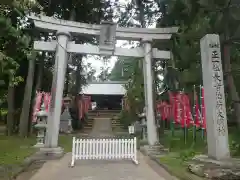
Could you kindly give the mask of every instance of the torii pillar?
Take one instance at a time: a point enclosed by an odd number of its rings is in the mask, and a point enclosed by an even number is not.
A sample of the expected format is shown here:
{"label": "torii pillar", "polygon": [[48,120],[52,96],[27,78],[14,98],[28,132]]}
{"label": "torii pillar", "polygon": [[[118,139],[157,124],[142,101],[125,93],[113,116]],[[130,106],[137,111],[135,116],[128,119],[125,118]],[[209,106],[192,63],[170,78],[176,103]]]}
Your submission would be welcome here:
{"label": "torii pillar", "polygon": [[66,71],[68,58],[67,47],[70,37],[70,33],[68,32],[62,31],[58,31],[56,35],[57,35],[57,42],[55,57],[55,64],[53,77],[51,93],[52,96],[48,119],[47,122],[47,135],[46,139],[45,146],[46,151],[54,151],[54,154],[58,153],[56,152],[62,153],[62,148],[58,147],[58,143],[59,129],[61,112],[63,96],[64,82]]}
{"label": "torii pillar", "polygon": [[144,82],[145,100],[146,113],[147,125],[147,131],[148,137],[147,135],[149,145],[155,145],[158,141],[156,125],[155,121],[154,104],[153,97],[154,99],[153,92],[153,81],[152,62],[152,40],[150,39],[143,39],[144,56],[143,65]]}

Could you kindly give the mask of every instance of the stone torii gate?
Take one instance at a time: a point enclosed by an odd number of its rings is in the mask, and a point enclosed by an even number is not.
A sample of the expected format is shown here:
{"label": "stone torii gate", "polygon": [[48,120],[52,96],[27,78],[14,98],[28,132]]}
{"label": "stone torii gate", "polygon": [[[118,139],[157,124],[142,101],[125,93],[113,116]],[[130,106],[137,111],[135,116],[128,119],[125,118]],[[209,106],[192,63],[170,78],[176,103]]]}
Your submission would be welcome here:
{"label": "stone torii gate", "polygon": [[[145,92],[145,100],[147,123],[148,141],[149,145],[153,145],[158,141],[155,123],[153,96],[152,58],[161,59],[170,59],[170,51],[162,51],[152,48],[151,42],[154,40],[168,40],[171,38],[172,34],[178,32],[178,27],[149,29],[145,28],[127,28],[117,27],[113,22],[104,22],[100,25],[87,24],[63,20],[45,16],[35,16],[31,15],[28,17],[34,21],[35,27],[44,31],[52,32],[56,32],[57,41],[46,42],[42,41],[34,41],[34,49],[37,51],[47,51],[51,52],[56,51],[55,58],[55,68],[52,86],[52,100],[48,119],[47,140],[45,144],[47,148],[57,148],[58,146],[59,124],[61,111],[61,107],[66,69],[68,58],[68,53],[88,54],[95,55],[106,55],[144,58],[143,63],[143,68]],[[72,41],[70,41],[71,35],[74,36],[88,35],[93,36],[100,37],[100,42],[99,46],[76,44]],[[144,46],[130,49],[115,47],[117,38],[119,40],[130,40],[141,41]]]}

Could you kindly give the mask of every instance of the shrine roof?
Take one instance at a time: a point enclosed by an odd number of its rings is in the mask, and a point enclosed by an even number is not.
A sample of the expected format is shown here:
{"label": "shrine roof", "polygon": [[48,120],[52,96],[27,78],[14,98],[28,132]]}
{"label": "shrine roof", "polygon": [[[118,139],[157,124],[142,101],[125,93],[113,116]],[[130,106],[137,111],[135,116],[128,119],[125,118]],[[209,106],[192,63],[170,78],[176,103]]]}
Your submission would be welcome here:
{"label": "shrine roof", "polygon": [[88,83],[85,87],[84,86],[81,93],[80,91],[80,94],[97,95],[125,95],[126,91],[125,87],[124,89],[124,84],[127,82],[121,81],[106,81],[102,82],[92,82]]}

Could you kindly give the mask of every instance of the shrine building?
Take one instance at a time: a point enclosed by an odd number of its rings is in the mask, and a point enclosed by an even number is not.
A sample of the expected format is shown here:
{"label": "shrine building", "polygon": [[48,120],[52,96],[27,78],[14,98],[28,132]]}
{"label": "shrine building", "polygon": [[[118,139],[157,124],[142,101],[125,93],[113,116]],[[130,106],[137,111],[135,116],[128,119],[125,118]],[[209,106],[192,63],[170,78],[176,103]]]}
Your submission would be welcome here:
{"label": "shrine building", "polygon": [[126,90],[124,87],[124,86],[126,82],[122,81],[105,81],[101,82],[92,82],[88,83],[84,88],[83,86],[82,92],[79,93],[83,95],[90,96],[91,98],[91,102],[96,102],[97,108],[97,109],[101,110],[105,109],[112,110],[121,110],[122,108],[122,101],[124,96],[126,92]]}

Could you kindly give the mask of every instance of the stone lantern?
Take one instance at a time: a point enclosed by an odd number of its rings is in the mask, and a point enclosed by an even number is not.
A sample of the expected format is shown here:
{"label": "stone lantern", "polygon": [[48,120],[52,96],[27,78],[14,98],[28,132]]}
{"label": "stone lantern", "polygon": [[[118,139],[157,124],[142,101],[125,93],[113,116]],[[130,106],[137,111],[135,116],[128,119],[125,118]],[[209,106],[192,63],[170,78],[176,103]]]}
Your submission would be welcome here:
{"label": "stone lantern", "polygon": [[48,112],[47,114],[44,104],[44,102],[41,107],[39,113],[38,111],[36,115],[37,117],[37,124],[34,126],[37,130],[37,144],[33,147],[35,147],[39,148],[44,147],[45,140],[46,134],[47,122]]}

